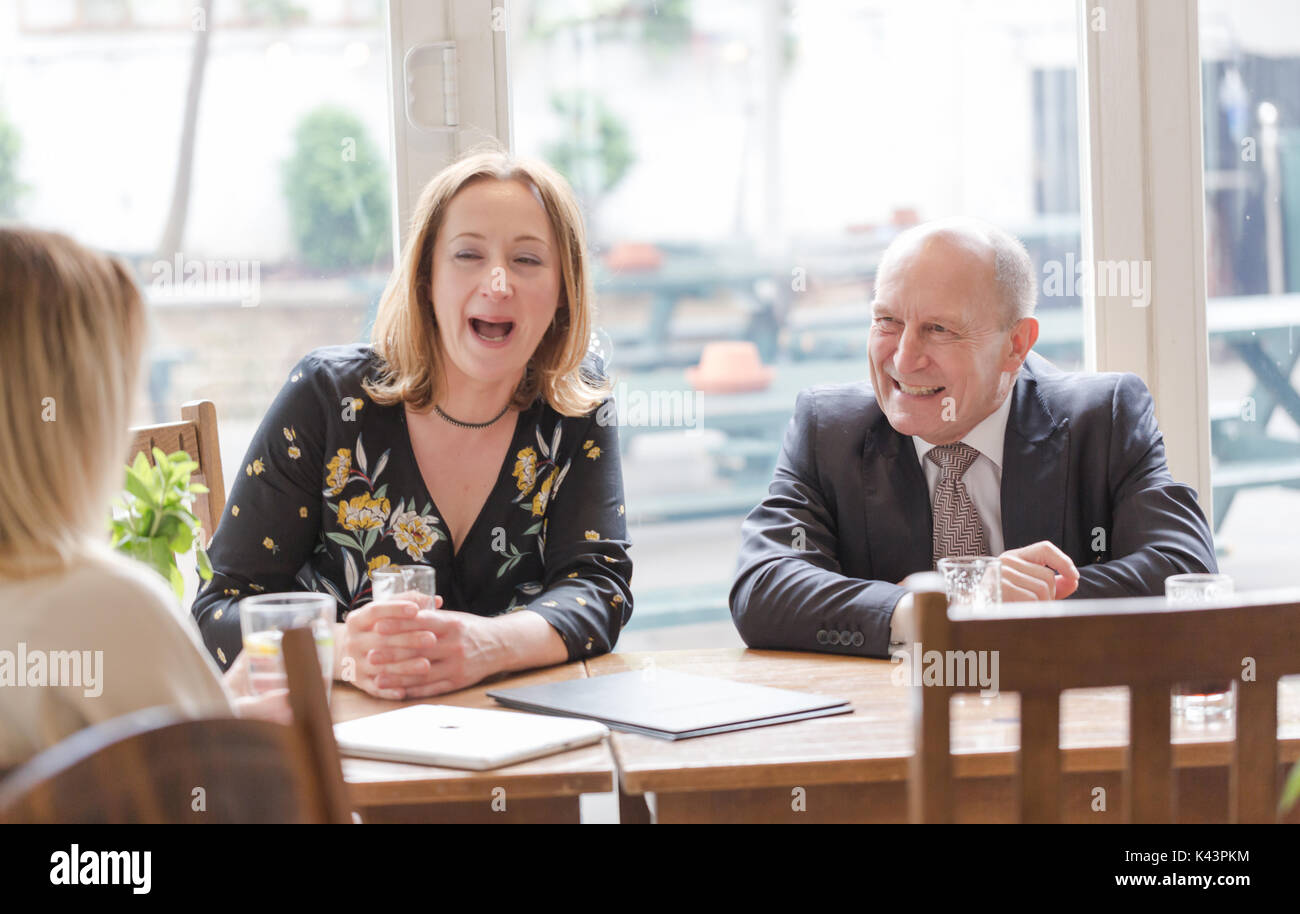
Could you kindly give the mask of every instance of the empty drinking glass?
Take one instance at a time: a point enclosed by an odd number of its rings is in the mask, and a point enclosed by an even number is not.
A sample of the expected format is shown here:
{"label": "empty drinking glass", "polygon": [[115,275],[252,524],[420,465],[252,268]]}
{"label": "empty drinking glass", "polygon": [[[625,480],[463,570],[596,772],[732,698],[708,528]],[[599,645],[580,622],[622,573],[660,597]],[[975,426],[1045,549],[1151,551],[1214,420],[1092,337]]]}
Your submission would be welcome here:
{"label": "empty drinking glass", "polygon": [[960,556],[940,559],[937,566],[944,579],[946,593],[950,606],[967,608],[973,616],[1001,604],[1001,564],[999,558],[991,556]]}
{"label": "empty drinking glass", "polygon": [[[1173,710],[1190,722],[1210,722],[1227,719],[1233,708],[1233,684],[1230,680],[1175,684],[1173,691]],[[1234,591],[1232,578],[1222,574],[1181,574],[1165,578],[1166,602],[1173,604],[1194,604],[1232,595]]]}
{"label": "empty drinking glass", "polygon": [[433,608],[436,591],[435,586],[435,570],[431,567],[423,565],[391,565],[371,571],[372,593],[374,601],[394,599],[404,599],[416,602],[421,610]]}

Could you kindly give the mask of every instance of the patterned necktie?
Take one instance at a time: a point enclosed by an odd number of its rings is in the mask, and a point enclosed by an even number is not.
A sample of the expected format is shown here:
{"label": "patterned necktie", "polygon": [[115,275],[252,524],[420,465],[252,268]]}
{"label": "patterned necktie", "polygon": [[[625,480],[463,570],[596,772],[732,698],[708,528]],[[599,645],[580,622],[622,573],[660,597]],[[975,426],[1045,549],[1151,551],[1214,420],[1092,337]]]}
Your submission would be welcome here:
{"label": "patterned necktie", "polygon": [[927,458],[940,467],[941,477],[935,489],[933,504],[933,559],[936,564],[940,558],[969,555],[989,555],[990,551],[987,534],[962,479],[965,473],[980,455],[979,451],[963,443],[935,446],[927,452]]}

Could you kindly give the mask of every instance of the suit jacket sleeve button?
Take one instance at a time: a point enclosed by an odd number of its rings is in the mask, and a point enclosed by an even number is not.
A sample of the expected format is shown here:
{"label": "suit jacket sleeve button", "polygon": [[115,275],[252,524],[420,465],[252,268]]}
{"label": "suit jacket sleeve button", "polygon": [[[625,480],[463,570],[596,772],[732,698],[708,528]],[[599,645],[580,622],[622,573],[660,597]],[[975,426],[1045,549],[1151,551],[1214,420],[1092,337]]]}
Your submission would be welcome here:
{"label": "suit jacket sleeve button", "polygon": [[831,645],[838,645],[840,642],[840,633],[833,630],[828,633],[828,640]]}
{"label": "suit jacket sleeve button", "polygon": [[816,639],[818,643],[823,645],[828,643],[828,634],[825,629],[817,631],[816,635]]}
{"label": "suit jacket sleeve button", "polygon": [[859,647],[864,644],[865,638],[862,632],[855,632],[852,636],[852,646]]}

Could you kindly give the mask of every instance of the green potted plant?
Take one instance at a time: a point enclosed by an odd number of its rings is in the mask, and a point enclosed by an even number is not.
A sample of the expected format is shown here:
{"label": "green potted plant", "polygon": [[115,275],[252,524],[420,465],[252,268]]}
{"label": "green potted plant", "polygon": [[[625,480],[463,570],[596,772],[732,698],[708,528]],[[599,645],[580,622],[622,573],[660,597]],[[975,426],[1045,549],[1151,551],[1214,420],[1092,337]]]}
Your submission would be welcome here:
{"label": "green potted plant", "polygon": [[133,464],[127,467],[124,495],[116,502],[111,524],[113,548],[152,567],[170,583],[179,601],[184,598],[184,583],[175,556],[194,550],[200,576],[206,581],[212,578],[212,569],[206,552],[202,547],[202,527],[191,509],[195,496],[209,492],[205,486],[189,481],[198,464],[184,450],[167,455],[160,449],[154,448],[152,466],[143,452],[137,454]]}

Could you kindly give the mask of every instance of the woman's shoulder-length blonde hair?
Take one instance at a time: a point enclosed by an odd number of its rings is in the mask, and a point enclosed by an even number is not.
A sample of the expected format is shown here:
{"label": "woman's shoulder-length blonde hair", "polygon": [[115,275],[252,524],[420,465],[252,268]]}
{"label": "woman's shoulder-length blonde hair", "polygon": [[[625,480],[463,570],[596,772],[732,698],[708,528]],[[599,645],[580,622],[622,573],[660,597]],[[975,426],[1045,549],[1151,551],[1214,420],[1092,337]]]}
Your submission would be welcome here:
{"label": "woman's shoulder-length blonde hair", "polygon": [[559,248],[562,292],[555,320],[540,341],[510,404],[523,410],[541,396],[555,410],[565,416],[585,416],[598,406],[609,391],[608,382],[579,369],[588,350],[594,319],[594,297],[586,257],[586,235],[580,208],[568,182],[549,165],[534,159],[516,158],[498,150],[471,153],[443,169],[424,188],[412,218],[412,228],[396,268],[381,298],[370,344],[383,363],[379,377],[362,383],[368,394],[381,406],[404,402],[417,412],[429,409],[442,393],[441,350],[432,299],[433,246],[451,200],[470,183],[488,179],[522,182],[534,192],[545,210]]}
{"label": "woman's shoulder-length blonde hair", "polygon": [[126,268],[116,260],[87,249],[64,235],[22,227],[0,227],[0,312],[6,326],[0,340],[0,482],[0,577],[23,578],[69,568],[91,543],[105,540],[109,500],[121,485],[129,439],[129,422],[147,334],[147,318],[142,298]]}

